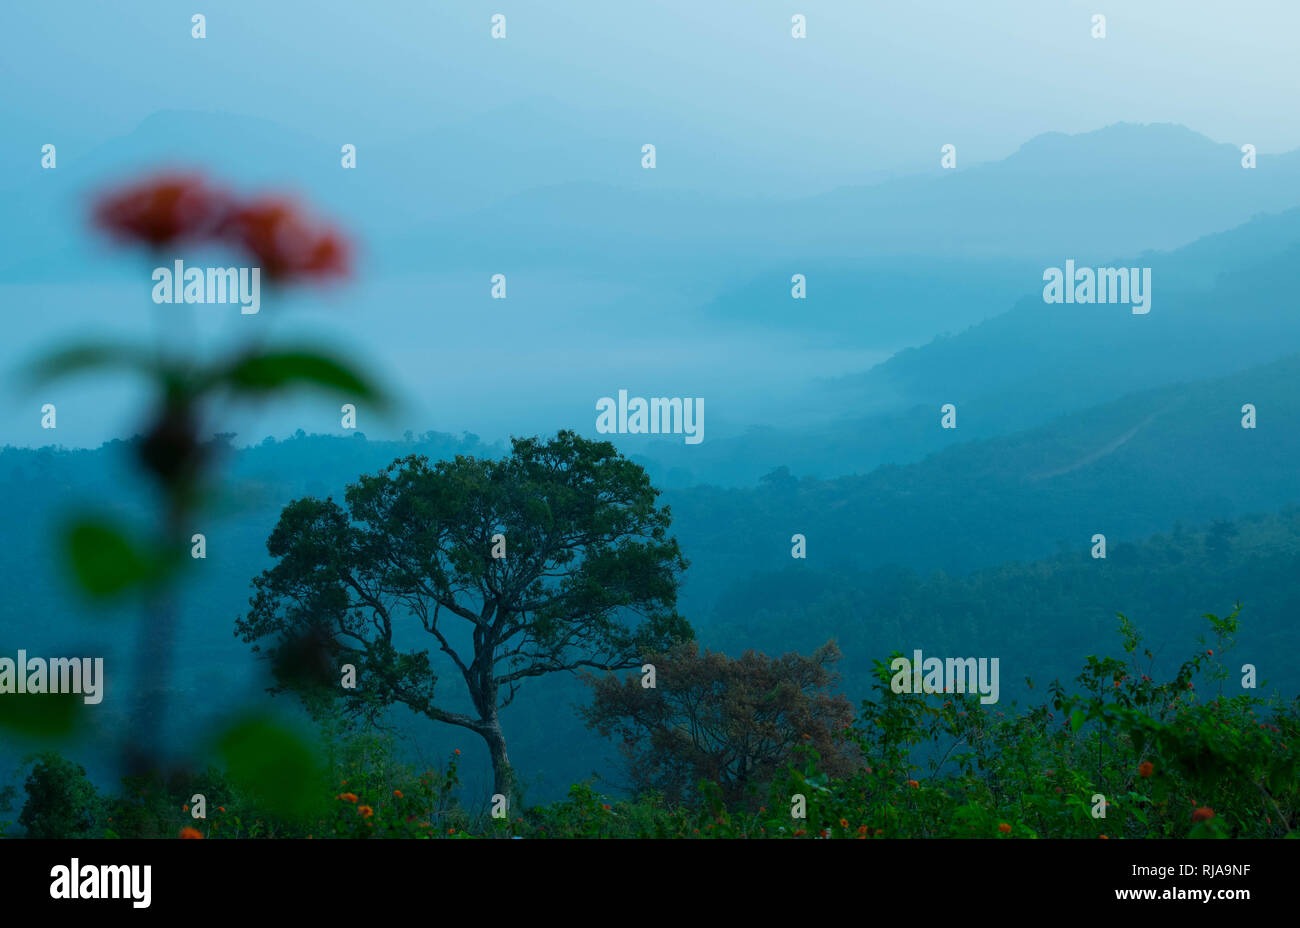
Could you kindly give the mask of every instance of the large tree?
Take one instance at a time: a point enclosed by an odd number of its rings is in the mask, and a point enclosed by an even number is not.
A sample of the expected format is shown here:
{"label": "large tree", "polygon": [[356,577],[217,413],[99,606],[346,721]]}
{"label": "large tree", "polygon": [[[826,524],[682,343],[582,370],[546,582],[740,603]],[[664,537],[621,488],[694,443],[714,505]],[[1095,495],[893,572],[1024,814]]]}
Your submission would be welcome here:
{"label": "large tree", "polygon": [[[645,655],[691,637],[690,626],[675,611],[679,574],[687,565],[674,538],[667,536],[670,515],[642,468],[620,455],[612,445],[562,431],[553,440],[514,439],[510,456],[497,460],[460,456],[445,462],[410,455],[346,488],[343,507],[331,499],[302,498],[286,506],[266,545],[277,563],[254,580],[249,613],[237,621],[237,632],[248,642],[264,641],[274,653],[280,687],[302,694],[310,707],[321,708],[321,698],[339,699],[353,715],[373,716],[397,702],[434,720],[476,731],[489,747],[497,793],[511,794],[512,775],[498,712],[514,699],[525,679],[551,673],[639,667]],[[473,712],[451,711],[439,693],[428,655],[441,650],[462,680]],[[340,687],[340,668],[347,663],[356,668],[356,689]]]}

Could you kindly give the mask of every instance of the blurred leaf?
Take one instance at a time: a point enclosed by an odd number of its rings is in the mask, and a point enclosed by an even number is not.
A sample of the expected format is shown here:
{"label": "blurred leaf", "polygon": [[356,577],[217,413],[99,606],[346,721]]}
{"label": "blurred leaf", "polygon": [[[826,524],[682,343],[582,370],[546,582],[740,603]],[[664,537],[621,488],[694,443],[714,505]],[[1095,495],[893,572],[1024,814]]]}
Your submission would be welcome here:
{"label": "blurred leaf", "polygon": [[95,597],[112,596],[148,579],[151,573],[150,559],[133,546],[124,533],[106,519],[95,517],[81,517],[65,526],[62,537],[63,550],[78,583],[85,592]]}
{"label": "blurred leaf", "polygon": [[218,374],[218,380],[237,392],[252,393],[266,393],[294,386],[313,386],[338,392],[354,398],[380,405],[386,404],[387,399],[373,383],[345,363],[311,351],[298,350],[270,352],[243,356]]}
{"label": "blurred leaf", "polygon": [[98,343],[87,343],[55,351],[29,365],[29,375],[36,383],[43,383],[70,375],[96,369],[113,368],[148,370],[155,366],[153,359],[133,346]]}
{"label": "blurred leaf", "polygon": [[315,804],[316,765],[311,749],[292,732],[264,718],[249,717],[235,723],[226,729],[220,737],[218,747],[225,762],[230,779],[261,801],[273,812],[290,819],[300,819],[310,814]]}
{"label": "blurred leaf", "polygon": [[[7,693],[0,697],[0,726],[29,736],[46,737],[59,737],[71,733],[79,720],[79,708],[84,702],[83,695],[72,693],[34,694]],[[26,669],[16,668],[15,673],[24,673]]]}
{"label": "blurred leaf", "polygon": [[1072,732],[1077,732],[1085,721],[1086,717],[1086,713],[1081,709],[1077,709],[1072,712],[1070,719]]}

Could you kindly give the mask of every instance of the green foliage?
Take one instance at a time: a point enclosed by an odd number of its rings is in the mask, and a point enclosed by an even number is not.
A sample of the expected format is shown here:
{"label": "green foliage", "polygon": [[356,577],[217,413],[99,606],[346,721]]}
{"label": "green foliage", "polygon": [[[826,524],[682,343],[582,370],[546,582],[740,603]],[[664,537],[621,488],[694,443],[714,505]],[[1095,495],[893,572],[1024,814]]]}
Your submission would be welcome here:
{"label": "green foliage", "polygon": [[83,696],[72,693],[17,694],[9,693],[0,703],[0,726],[22,736],[38,739],[63,738],[75,732],[83,717],[81,709],[84,704]]}
{"label": "green foliage", "polygon": [[36,757],[25,782],[26,800],[17,821],[30,838],[96,837],[102,836],[106,809],[96,787],[87,779],[84,768],[51,752],[45,752]]}
{"label": "green foliage", "polygon": [[74,578],[80,589],[93,597],[110,597],[136,587],[153,577],[157,570],[157,564],[152,555],[143,551],[129,539],[125,530],[103,517],[80,516],[64,527],[62,539],[65,558],[71,566]]}
{"label": "green foliage", "polygon": [[292,732],[264,718],[250,717],[230,725],[220,736],[218,744],[230,780],[278,818],[294,821],[304,820],[317,810],[320,800],[303,786],[313,781],[316,764],[311,748]]}
{"label": "green foliage", "polygon": [[[1054,682],[1045,703],[1023,709],[981,705],[975,693],[894,694],[888,661],[877,661],[875,692],[839,737],[859,760],[849,771],[833,774],[815,745],[797,747],[790,762],[772,772],[763,806],[730,799],[724,783],[702,779],[680,802],[648,789],[631,800],[601,794],[592,782],[574,784],[565,800],[492,817],[486,809],[468,809],[457,803],[459,752],[452,753],[444,769],[419,772],[398,760],[393,738],[344,726],[326,727],[324,765],[301,762],[292,778],[314,812],[310,817],[287,818],[268,790],[247,788],[288,755],[280,733],[257,721],[232,732],[231,770],[170,778],[126,780],[103,831],[103,804],[79,767],[47,753],[33,769],[20,822],[34,836],[167,836],[186,830],[194,837],[621,838],[1079,838],[1296,838],[1300,799],[1294,746],[1300,743],[1300,702],[1243,694],[1198,699],[1197,691],[1232,678],[1223,657],[1232,650],[1239,625],[1236,611],[1224,617],[1207,616],[1211,637],[1166,680],[1149,671],[1153,658],[1132,622],[1119,616],[1122,656],[1088,656],[1072,690]],[[208,819],[195,822],[186,805],[197,791],[208,799]],[[798,799],[805,816],[792,817]]]}

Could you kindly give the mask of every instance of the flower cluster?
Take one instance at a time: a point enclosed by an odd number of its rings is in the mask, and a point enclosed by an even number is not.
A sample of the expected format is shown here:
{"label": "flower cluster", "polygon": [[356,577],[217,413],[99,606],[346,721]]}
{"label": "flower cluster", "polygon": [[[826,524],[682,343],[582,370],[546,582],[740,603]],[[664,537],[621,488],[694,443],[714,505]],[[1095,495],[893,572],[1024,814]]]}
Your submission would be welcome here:
{"label": "flower cluster", "polygon": [[269,279],[282,282],[310,279],[320,280],[348,275],[352,248],[337,230],[326,226],[306,214],[294,201],[280,197],[241,198],[211,185],[199,174],[167,173],[112,191],[97,200],[92,211],[94,225],[120,241],[142,244],[156,250],[182,244],[211,242],[231,245],[244,252]]}

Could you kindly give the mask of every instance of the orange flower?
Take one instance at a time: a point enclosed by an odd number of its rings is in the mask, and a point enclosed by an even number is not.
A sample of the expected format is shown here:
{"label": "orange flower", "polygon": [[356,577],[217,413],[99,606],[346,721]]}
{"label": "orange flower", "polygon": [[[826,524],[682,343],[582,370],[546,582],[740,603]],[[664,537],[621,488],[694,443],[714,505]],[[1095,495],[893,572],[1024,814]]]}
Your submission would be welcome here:
{"label": "orange flower", "polygon": [[179,837],[183,839],[202,839],[203,837],[202,833],[197,829],[192,827],[183,827],[179,833]]}
{"label": "orange flower", "polygon": [[395,797],[399,799],[403,798],[403,794],[401,790],[394,790],[393,793]]}
{"label": "orange flower", "polygon": [[1139,776],[1143,778],[1148,778],[1153,774],[1154,768],[1152,763],[1148,761],[1144,761],[1139,765],[1138,770]]}
{"label": "orange flower", "polygon": [[864,824],[858,827],[858,833],[864,835],[868,832],[868,827]]}
{"label": "orange flower", "polygon": [[1193,823],[1203,822],[1215,817],[1215,813],[1211,807],[1198,807],[1192,812],[1191,819]]}
{"label": "orange flower", "polygon": [[919,788],[919,782],[914,779],[909,779],[907,782],[908,786],[912,788]]}
{"label": "orange flower", "polygon": [[1007,823],[1001,823],[998,825],[998,829],[1001,833],[1008,834],[1012,831],[1012,826]]}
{"label": "orange flower", "polygon": [[455,755],[460,755],[461,752],[460,749],[455,749],[454,752]]}
{"label": "orange flower", "polygon": [[231,211],[222,225],[224,235],[239,244],[259,265],[268,278],[280,281],[306,277],[346,276],[349,263],[349,247],[336,231],[319,226],[307,218],[294,203],[286,199],[262,198],[243,205]]}
{"label": "orange flower", "polygon": [[339,794],[335,799],[356,803],[359,801],[356,794],[349,792],[347,793]]}
{"label": "orange flower", "polygon": [[189,812],[189,808],[188,804],[182,806],[182,811],[185,812]]}
{"label": "orange flower", "polygon": [[603,810],[607,811],[611,811],[611,806],[608,804],[602,804],[601,806]]}
{"label": "orange flower", "polygon": [[848,820],[842,817],[839,821],[841,828],[847,829],[849,826]]}
{"label": "orange flower", "polygon": [[218,806],[218,811],[224,813],[228,810],[223,806]]}
{"label": "orange flower", "polygon": [[209,187],[200,176],[192,174],[163,174],[110,193],[98,199],[93,206],[92,219],[95,225],[119,240],[139,242],[157,249],[184,240],[196,240],[212,235],[230,208],[230,198]]}
{"label": "orange flower", "polygon": [[802,836],[806,833],[804,829],[799,829],[794,832],[794,837]]}
{"label": "orange flower", "polygon": [[366,818],[370,818],[374,813],[373,808],[367,805],[361,805],[357,810],[360,815]]}
{"label": "orange flower", "polygon": [[1099,839],[1107,839],[1108,841],[1108,836],[1105,834],[1099,834]]}

